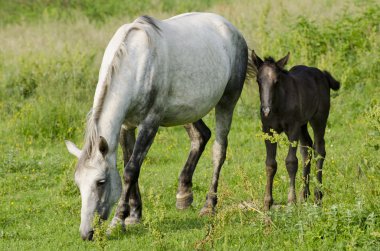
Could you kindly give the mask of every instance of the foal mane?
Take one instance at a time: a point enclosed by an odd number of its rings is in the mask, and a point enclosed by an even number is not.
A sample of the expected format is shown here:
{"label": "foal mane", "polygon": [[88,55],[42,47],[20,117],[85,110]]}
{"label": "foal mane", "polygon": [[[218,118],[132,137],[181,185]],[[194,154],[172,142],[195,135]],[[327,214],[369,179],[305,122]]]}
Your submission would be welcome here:
{"label": "foal mane", "polygon": [[274,69],[283,73],[288,74],[288,71],[276,64],[276,62],[274,58],[270,56],[266,57],[264,59],[263,65],[266,65]]}
{"label": "foal mane", "polygon": [[88,114],[87,118],[85,136],[85,144],[83,149],[87,157],[89,157],[96,144],[99,139],[98,124],[99,119],[102,113],[104,104],[109,86],[111,84],[113,75],[118,72],[122,57],[127,54],[126,47],[126,43],[125,43],[129,33],[134,30],[141,30],[145,31],[149,40],[149,45],[151,40],[148,32],[147,31],[146,27],[150,27],[159,34],[161,30],[154,19],[148,16],[141,16],[131,23],[129,27],[124,29],[120,35],[116,38],[118,45],[116,50],[112,51],[113,54],[111,62],[107,65],[101,66],[107,68],[105,76],[101,79],[99,79],[98,85],[101,88],[98,96],[95,96],[93,107]]}

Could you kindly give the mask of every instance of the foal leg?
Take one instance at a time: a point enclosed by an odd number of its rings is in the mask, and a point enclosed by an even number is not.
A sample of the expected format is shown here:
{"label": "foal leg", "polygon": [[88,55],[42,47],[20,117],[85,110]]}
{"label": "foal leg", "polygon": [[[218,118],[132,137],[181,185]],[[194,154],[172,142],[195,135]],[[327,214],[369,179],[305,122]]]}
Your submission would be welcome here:
{"label": "foal leg", "polygon": [[300,146],[300,152],[302,157],[303,163],[303,179],[304,185],[302,190],[300,194],[301,200],[306,201],[307,198],[310,194],[309,186],[310,176],[311,156],[311,152],[310,150],[312,146],[312,141],[308,132],[307,128],[307,124],[301,126],[300,141],[301,145]]}
{"label": "foal leg", "polygon": [[273,204],[273,196],[272,192],[273,186],[273,180],[277,170],[276,153],[277,147],[277,143],[272,143],[268,140],[265,140],[266,150],[266,171],[267,181],[265,190],[264,203],[264,211],[268,211]]}
{"label": "foal leg", "polygon": [[153,125],[149,124],[147,125],[142,125],[139,129],[137,140],[134,146],[132,154],[130,158],[125,166],[124,171],[124,186],[121,197],[121,200],[128,201],[130,210],[129,215],[125,220],[125,224],[131,224],[139,222],[141,215],[141,201],[140,192],[138,186],[138,179],[142,163],[151,145],[158,130],[158,125]]}
{"label": "foal leg", "polygon": [[294,130],[289,133],[288,134],[288,138],[290,142],[290,144],[287,157],[285,162],[288,173],[290,180],[290,189],[288,195],[288,202],[289,204],[294,203],[296,202],[295,181],[296,175],[298,168],[298,160],[296,155],[299,136],[299,128],[295,129],[292,129]]}
{"label": "foal leg", "polygon": [[187,160],[179,177],[179,184],[178,191],[176,197],[176,207],[179,209],[184,209],[190,206],[193,201],[192,184],[192,180],[193,174],[200,157],[203,152],[206,145],[211,136],[211,132],[201,119],[196,122],[184,126],[190,138],[191,142],[191,149]]}
{"label": "foal leg", "polygon": [[[322,182],[322,169],[324,160],[326,155],[325,146],[325,142],[324,137],[327,120],[327,118],[325,119],[314,119],[311,121],[311,125],[313,129],[314,133],[314,145],[315,153],[317,160],[317,179],[321,186]],[[320,204],[323,196],[322,192],[318,186],[317,186],[314,191],[315,199],[317,204]]]}

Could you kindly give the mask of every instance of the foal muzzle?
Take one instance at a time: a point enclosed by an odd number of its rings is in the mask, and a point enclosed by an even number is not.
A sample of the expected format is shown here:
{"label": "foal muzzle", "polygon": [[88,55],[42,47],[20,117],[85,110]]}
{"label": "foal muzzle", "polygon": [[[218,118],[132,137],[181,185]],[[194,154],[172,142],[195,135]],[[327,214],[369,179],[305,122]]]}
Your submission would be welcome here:
{"label": "foal muzzle", "polygon": [[262,107],[261,109],[264,116],[267,117],[269,116],[267,115],[269,115],[271,111],[270,107]]}

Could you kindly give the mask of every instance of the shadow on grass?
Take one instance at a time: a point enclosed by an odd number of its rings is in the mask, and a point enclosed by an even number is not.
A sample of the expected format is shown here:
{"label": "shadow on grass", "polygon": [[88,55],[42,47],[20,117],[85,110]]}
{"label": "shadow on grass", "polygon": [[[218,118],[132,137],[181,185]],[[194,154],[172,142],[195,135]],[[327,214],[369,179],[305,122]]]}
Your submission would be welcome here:
{"label": "shadow on grass", "polygon": [[157,230],[163,233],[172,233],[193,230],[202,230],[209,221],[213,218],[209,217],[201,217],[197,215],[195,216],[183,215],[183,217],[179,216],[178,218],[165,218],[161,221],[158,222],[154,220],[153,221],[143,220],[143,223],[132,225],[128,225],[125,230],[119,229],[114,230],[112,234],[109,236],[108,240],[120,240],[139,237],[151,234],[152,231]]}

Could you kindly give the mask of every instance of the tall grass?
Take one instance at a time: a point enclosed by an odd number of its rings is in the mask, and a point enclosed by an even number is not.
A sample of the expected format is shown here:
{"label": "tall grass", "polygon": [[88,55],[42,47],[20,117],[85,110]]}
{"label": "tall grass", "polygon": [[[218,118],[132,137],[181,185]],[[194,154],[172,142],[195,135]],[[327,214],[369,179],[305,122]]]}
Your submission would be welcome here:
{"label": "tall grass", "polygon": [[[215,1],[51,1],[40,0],[36,1],[0,1],[0,8],[0,173],[0,250],[29,249],[116,249],[128,247],[134,249],[248,249],[357,249],[376,250],[380,244],[379,204],[380,188],[379,150],[380,146],[379,35],[380,8],[377,1],[287,1]],[[200,218],[196,215],[202,205],[211,177],[211,149],[208,145],[194,175],[194,206],[185,212],[177,212],[174,207],[178,173],[187,155],[188,137],[182,128],[161,128],[141,170],[140,183],[144,206],[142,224],[128,229],[126,233],[117,232],[107,240],[102,235],[104,229],[98,228],[99,240],[93,243],[82,242],[77,231],[80,217],[80,195],[73,182],[74,159],[67,154],[62,139],[71,139],[80,144],[83,139],[85,117],[91,106],[103,52],[113,33],[121,24],[132,21],[141,14],[149,14],[162,18],[192,10],[217,12],[224,16],[239,28],[250,45],[259,55],[280,58],[290,51],[291,55],[289,65],[306,64],[328,70],[342,83],[342,90],[332,94],[332,107],[326,134],[327,155],[324,167],[324,201],[322,207],[314,206],[312,199],[307,203],[289,207],[285,205],[288,186],[288,178],[284,164],[287,146],[280,144],[277,158],[279,166],[274,185],[274,198],[279,205],[268,214],[262,212],[265,172],[264,168],[265,154],[264,145],[260,136],[259,103],[255,80],[248,80],[235,112],[226,162],[221,176],[219,202],[216,217]],[[212,114],[204,118],[209,127],[214,129],[214,120]],[[301,178],[296,183],[301,186]],[[117,165],[122,168],[120,159]]]}
{"label": "tall grass", "polygon": [[[142,1],[136,0],[127,0],[115,1],[99,0],[95,1],[85,0],[36,0],[32,1],[26,0],[20,0],[16,1],[0,1],[0,14],[2,18],[0,21],[0,25],[5,25],[26,22],[37,22],[49,20],[75,20],[80,16],[84,16],[93,22],[101,24],[109,20],[110,18],[127,16],[131,17],[149,14],[145,12],[164,12],[168,13],[173,12],[180,13],[182,12],[197,11],[208,8],[214,4],[223,1],[209,0],[198,1],[184,0],[146,0]],[[223,2],[229,2],[227,0]]]}

